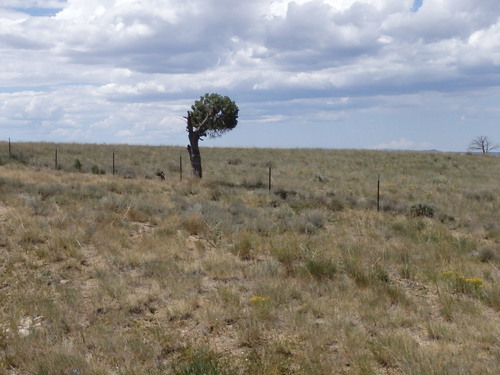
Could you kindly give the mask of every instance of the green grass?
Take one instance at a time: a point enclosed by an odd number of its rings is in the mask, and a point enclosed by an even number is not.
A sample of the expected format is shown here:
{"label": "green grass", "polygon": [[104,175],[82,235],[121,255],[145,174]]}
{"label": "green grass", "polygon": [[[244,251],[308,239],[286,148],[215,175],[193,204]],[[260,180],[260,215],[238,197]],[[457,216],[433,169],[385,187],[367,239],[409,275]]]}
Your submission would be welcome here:
{"label": "green grass", "polygon": [[[183,148],[151,146],[54,144],[12,144],[13,158],[6,155],[7,145],[0,142],[0,373],[12,374],[386,374],[498,374],[500,305],[499,275],[500,261],[500,157],[472,155],[339,150],[201,149],[205,176],[201,182],[188,177],[187,153]],[[381,211],[376,208],[377,175],[381,175]],[[184,157],[184,175],[180,182],[179,157]],[[269,165],[272,169],[272,190],[267,189]],[[165,171],[166,182],[154,176],[157,170]],[[112,175],[112,153],[115,152],[116,174]],[[54,164],[55,147],[58,151],[58,170]],[[81,162],[81,171],[74,168],[76,158]]]}

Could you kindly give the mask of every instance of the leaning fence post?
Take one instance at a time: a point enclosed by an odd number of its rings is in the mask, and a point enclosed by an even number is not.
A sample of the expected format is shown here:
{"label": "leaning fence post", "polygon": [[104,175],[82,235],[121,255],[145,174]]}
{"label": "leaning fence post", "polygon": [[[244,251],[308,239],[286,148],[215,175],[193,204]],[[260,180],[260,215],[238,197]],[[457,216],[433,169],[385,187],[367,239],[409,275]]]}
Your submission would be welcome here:
{"label": "leaning fence post", "polygon": [[377,212],[381,211],[380,210],[380,174],[378,175],[377,186]]}

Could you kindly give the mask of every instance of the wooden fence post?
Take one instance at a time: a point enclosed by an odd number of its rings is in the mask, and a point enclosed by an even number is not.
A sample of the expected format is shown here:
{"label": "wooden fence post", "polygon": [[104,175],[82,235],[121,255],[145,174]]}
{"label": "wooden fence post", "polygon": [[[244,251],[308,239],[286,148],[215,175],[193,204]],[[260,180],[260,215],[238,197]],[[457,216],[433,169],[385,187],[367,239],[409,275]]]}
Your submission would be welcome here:
{"label": "wooden fence post", "polygon": [[113,150],[112,157],[112,175],[115,175],[115,153]]}
{"label": "wooden fence post", "polygon": [[56,147],[55,152],[55,170],[59,169],[58,168],[58,151]]}
{"label": "wooden fence post", "polygon": [[380,174],[378,175],[377,186],[377,212],[381,211],[380,210]]}
{"label": "wooden fence post", "polygon": [[271,192],[272,186],[272,168],[273,167],[269,166],[269,181],[268,179],[269,192]]}
{"label": "wooden fence post", "polygon": [[182,155],[180,155],[179,167],[180,177],[180,181],[182,181],[183,177],[183,170]]}
{"label": "wooden fence post", "polygon": [[9,158],[9,160],[12,156],[11,151],[11,141],[9,136],[8,148]]}

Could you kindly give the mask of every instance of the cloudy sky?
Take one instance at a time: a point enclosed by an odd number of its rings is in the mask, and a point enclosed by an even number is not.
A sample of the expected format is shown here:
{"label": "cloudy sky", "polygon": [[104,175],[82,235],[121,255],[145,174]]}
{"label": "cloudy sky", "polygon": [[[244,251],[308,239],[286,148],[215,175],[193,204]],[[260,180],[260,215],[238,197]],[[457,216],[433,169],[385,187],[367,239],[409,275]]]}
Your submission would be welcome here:
{"label": "cloudy sky", "polygon": [[184,145],[188,143],[183,118],[193,101],[209,91],[232,97],[241,110],[237,128],[217,139],[204,141],[204,146],[436,149],[444,151],[465,151],[472,138],[483,134],[500,144],[500,0],[98,0],[0,0],[0,140]]}

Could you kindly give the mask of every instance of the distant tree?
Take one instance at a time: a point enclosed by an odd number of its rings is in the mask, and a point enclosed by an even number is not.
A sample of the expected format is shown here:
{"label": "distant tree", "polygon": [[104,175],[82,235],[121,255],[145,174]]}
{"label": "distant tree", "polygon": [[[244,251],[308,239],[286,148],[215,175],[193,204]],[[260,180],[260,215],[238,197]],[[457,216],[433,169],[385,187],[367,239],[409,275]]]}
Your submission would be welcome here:
{"label": "distant tree", "polygon": [[498,149],[500,145],[494,144],[485,136],[479,136],[472,140],[470,144],[468,149],[471,151],[480,151],[484,154],[487,154],[494,150]]}
{"label": "distant tree", "polygon": [[187,130],[190,144],[186,147],[189,153],[193,175],[200,178],[202,177],[202,170],[201,157],[199,149],[199,141],[206,137],[215,138],[236,127],[238,119],[238,114],[239,110],[236,104],[228,97],[213,93],[208,95],[208,93],[196,100],[185,118],[187,121]]}

